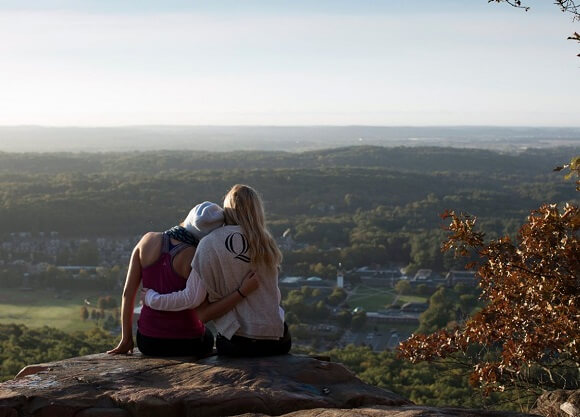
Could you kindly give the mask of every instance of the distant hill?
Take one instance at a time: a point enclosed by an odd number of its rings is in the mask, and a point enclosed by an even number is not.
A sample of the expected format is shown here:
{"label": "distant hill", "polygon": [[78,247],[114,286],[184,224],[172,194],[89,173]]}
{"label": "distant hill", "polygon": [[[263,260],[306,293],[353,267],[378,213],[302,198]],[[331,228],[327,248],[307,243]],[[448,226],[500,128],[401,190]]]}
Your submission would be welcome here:
{"label": "distant hill", "polygon": [[296,153],[275,151],[238,152],[164,151],[102,153],[0,153],[0,233],[23,231],[57,231],[70,235],[121,234],[125,235],[173,225],[177,219],[184,217],[191,206],[200,200],[219,201],[234,183],[246,183],[255,187],[264,195],[270,220],[276,221],[279,233],[292,226],[308,243],[334,232],[333,245],[343,245],[356,238],[366,242],[371,238],[360,231],[387,230],[391,233],[440,229],[438,214],[448,208],[464,210],[495,222],[493,228],[499,231],[511,230],[528,212],[543,202],[571,201],[576,197],[573,185],[552,169],[580,152],[578,147],[534,149],[515,154],[487,150],[432,147],[399,147],[352,146]]}
{"label": "distant hill", "polygon": [[358,145],[399,146],[434,146],[488,149],[515,152],[530,148],[541,148],[563,146],[580,146],[580,128],[490,127],[424,127],[320,126],[276,127],[268,126],[143,126],[121,127],[50,127],[28,126],[0,126],[0,151],[9,152],[114,152],[160,150],[185,150],[208,151],[255,150],[296,152],[310,150]]}
{"label": "distant hill", "polygon": [[445,147],[409,147],[405,146],[389,147],[363,145],[298,152],[270,151],[242,151],[214,152],[186,150],[147,151],[104,153],[73,152],[27,153],[0,152],[0,174],[14,175],[71,173],[94,174],[115,174],[123,176],[129,174],[158,174],[181,171],[225,170],[286,169],[377,168],[395,171],[427,173],[444,172],[481,173],[485,174],[498,173],[533,175],[550,173],[554,167],[570,160],[571,156],[580,153],[580,144],[576,146],[530,149],[517,153],[507,153],[482,149],[472,149]]}

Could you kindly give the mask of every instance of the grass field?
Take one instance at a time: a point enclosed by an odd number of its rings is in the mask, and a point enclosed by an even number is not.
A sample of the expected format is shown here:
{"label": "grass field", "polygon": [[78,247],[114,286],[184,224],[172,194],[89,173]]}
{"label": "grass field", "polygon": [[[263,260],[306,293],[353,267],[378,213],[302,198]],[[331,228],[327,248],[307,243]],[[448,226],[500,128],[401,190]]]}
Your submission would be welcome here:
{"label": "grass field", "polygon": [[17,323],[32,327],[51,326],[69,332],[79,330],[87,330],[97,326],[91,319],[83,322],[81,318],[81,308],[84,304],[86,298],[92,304],[87,306],[90,310],[92,306],[96,306],[98,297],[106,294],[94,291],[86,291],[82,293],[72,293],[59,296],[56,292],[44,290],[23,291],[15,289],[3,289],[0,295],[0,324]]}
{"label": "grass field", "polygon": [[396,296],[394,290],[389,288],[373,288],[360,285],[353,291],[347,300],[348,304],[353,308],[357,307],[361,307],[365,309],[365,311],[376,311],[384,308],[392,303]]}
{"label": "grass field", "polygon": [[429,297],[410,295],[402,295],[397,298],[397,295],[394,289],[390,288],[377,288],[360,285],[353,290],[347,300],[348,304],[353,308],[357,307],[361,307],[365,309],[365,311],[375,311],[383,309],[391,304],[396,300],[399,305],[409,302],[427,302]]}

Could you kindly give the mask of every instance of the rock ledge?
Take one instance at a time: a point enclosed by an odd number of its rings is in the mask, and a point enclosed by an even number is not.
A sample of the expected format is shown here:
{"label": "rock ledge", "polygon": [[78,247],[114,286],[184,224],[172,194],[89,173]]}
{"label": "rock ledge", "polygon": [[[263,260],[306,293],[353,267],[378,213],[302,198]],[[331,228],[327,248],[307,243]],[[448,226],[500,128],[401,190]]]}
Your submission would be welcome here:
{"label": "rock ledge", "polygon": [[363,383],[342,365],[323,361],[308,357],[290,355],[262,358],[240,359],[211,357],[195,361],[190,358],[151,358],[136,354],[129,356],[113,356],[98,354],[27,367],[14,379],[0,384],[0,417],[36,416],[47,417],[117,417],[230,416],[234,415],[271,416],[275,415],[333,417],[360,416],[372,417],[387,416],[518,416],[514,413],[501,413],[456,409],[439,409],[415,406],[409,401],[391,392]]}

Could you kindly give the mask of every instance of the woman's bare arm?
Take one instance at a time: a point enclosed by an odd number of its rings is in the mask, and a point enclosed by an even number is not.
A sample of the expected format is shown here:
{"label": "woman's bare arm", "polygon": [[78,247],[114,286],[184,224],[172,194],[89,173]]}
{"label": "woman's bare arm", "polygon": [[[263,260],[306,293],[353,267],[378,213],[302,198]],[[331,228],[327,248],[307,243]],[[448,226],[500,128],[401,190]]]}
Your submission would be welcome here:
{"label": "woman's bare arm", "polygon": [[133,352],[134,344],[132,331],[133,319],[133,313],[136,295],[141,281],[141,277],[143,248],[144,244],[150,242],[154,234],[148,232],[135,247],[132,253],[127,274],[123,292],[121,310],[122,338],[118,345],[113,349],[108,351],[109,354],[124,354]]}

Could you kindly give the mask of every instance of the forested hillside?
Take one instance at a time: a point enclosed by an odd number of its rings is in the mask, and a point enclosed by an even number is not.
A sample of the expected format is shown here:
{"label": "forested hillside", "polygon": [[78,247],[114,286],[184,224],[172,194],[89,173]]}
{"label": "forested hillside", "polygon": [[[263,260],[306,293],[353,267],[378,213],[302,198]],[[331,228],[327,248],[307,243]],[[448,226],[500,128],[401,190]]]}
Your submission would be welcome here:
{"label": "forested hillside", "polygon": [[289,228],[293,239],[302,246],[287,253],[289,272],[300,272],[312,263],[335,264],[341,259],[349,267],[375,262],[406,264],[440,270],[452,266],[453,261],[439,253],[441,237],[439,214],[449,208],[477,214],[485,230],[492,235],[514,233],[529,211],[544,202],[570,201],[575,197],[573,189],[552,168],[570,158],[578,149],[567,148],[532,150],[519,154],[502,154],[489,151],[446,148],[410,148],[350,147],[297,154],[280,152],[205,153],[195,152],[147,152],[92,154],[22,154],[0,153],[0,234],[25,231],[57,231],[62,236],[130,236],[169,227],[182,220],[193,205],[204,200],[220,201],[229,187],[236,183],[247,183],[258,189],[264,197],[272,231],[277,237]]}
{"label": "forested hillside", "polygon": [[543,149],[530,149],[521,153],[503,153],[479,149],[468,149],[433,147],[400,147],[352,146],[299,153],[254,151],[214,152],[192,151],[163,151],[108,153],[12,153],[0,152],[0,172],[25,174],[44,173],[77,173],[94,174],[112,173],[157,174],[164,171],[243,169],[315,168],[340,166],[369,168],[376,167],[415,172],[451,171],[494,172],[526,173],[531,174],[552,168],[554,164],[570,158],[571,154],[579,148],[566,147]]}

